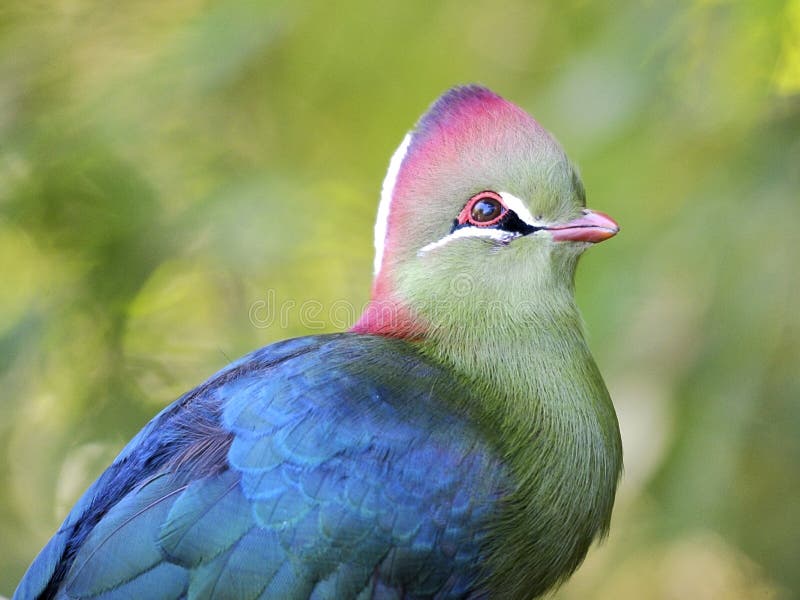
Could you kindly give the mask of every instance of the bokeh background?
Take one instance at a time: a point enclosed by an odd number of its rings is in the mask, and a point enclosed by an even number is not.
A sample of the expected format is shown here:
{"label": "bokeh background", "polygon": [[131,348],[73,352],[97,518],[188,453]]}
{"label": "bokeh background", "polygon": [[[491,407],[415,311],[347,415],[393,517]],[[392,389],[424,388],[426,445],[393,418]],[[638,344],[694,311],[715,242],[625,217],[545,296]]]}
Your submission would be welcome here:
{"label": "bokeh background", "polygon": [[555,133],[582,171],[591,206],[610,213],[622,224],[622,235],[587,253],[578,275],[578,293],[593,348],[618,408],[626,452],[626,471],[609,540],[594,550],[576,577],[558,593],[558,599],[779,599],[800,597],[800,224],[800,1],[615,2],[498,0],[426,2],[280,2],[175,0],[124,2],[2,0],[0,15],[0,595],[10,595],[25,568],[79,495],[154,412],[234,358],[280,338],[345,328],[367,298],[371,277],[372,229],[380,183],[392,151],[430,102],[452,84],[480,81],[521,105]]}

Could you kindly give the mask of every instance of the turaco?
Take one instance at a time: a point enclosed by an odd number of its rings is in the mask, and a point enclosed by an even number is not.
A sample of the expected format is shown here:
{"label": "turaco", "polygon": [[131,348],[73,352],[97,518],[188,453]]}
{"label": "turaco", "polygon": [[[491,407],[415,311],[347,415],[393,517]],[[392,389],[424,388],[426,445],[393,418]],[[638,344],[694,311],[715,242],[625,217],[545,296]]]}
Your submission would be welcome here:
{"label": "turaco", "polygon": [[350,332],[292,339],[262,348],[228,366],[163,410],[129,444],[84,495],[23,577],[14,598],[124,599],[169,598],[271,599],[536,598],[564,581],[581,563],[591,543],[607,531],[621,466],[621,445],[614,407],[585,341],[573,291],[577,260],[589,246],[614,236],[619,228],[609,216],[586,209],[582,182],[559,144],[523,110],[483,87],[467,86],[449,90],[428,110],[392,157],[382,191],[375,232],[375,276],[370,305]]}

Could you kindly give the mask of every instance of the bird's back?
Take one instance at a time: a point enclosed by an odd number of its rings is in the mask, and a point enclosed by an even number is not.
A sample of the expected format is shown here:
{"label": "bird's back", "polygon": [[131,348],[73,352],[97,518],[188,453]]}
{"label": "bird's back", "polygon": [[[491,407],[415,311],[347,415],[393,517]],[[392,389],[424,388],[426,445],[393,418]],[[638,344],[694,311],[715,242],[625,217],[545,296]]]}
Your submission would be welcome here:
{"label": "bird's back", "polygon": [[483,545],[495,504],[508,485],[507,475],[486,435],[464,414],[471,392],[465,382],[424,357],[408,342],[373,336],[341,334],[289,340],[263,349],[239,360],[172,404],[145,427],[83,497],[21,581],[14,598],[289,598],[342,598],[465,597],[479,593]]}

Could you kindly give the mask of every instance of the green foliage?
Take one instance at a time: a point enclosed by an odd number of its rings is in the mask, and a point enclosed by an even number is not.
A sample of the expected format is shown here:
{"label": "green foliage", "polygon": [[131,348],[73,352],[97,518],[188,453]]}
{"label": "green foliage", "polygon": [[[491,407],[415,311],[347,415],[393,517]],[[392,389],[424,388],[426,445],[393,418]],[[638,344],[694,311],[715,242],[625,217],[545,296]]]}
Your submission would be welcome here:
{"label": "green foliage", "polygon": [[[800,332],[798,248],[800,169],[800,2],[699,2],[691,3],[487,2],[310,3],[176,0],[154,3],[34,3],[6,0],[0,9],[0,501],[0,593],[8,593],[79,494],[156,410],[240,354],[280,338],[342,328],[367,298],[371,275],[371,232],[383,170],[405,131],[438,94],[455,83],[482,82],[530,111],[555,134],[581,169],[590,206],[615,216],[623,233],[584,257],[576,283],[593,350],[619,410],[627,465],[610,539],[560,593],[561,598],[779,598],[800,594],[800,437]],[[277,306],[273,320],[262,310]]]}

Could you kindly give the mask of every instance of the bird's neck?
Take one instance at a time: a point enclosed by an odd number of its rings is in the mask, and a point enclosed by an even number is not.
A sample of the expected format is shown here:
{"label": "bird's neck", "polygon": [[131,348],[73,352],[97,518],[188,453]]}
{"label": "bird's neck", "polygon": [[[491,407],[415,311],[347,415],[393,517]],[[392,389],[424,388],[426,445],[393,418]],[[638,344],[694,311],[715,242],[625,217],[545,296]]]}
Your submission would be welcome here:
{"label": "bird's neck", "polygon": [[504,573],[513,582],[515,572],[534,557],[553,568],[539,570],[543,580],[524,584],[545,589],[570,574],[580,564],[592,540],[606,532],[621,467],[621,445],[616,417],[609,395],[585,341],[580,318],[570,288],[552,293],[546,302],[507,307],[495,306],[495,310],[457,311],[440,316],[419,343],[425,352],[470,379],[479,405],[467,408],[504,455],[517,486],[510,496],[496,532],[503,549],[490,556],[498,581]]}
{"label": "bird's neck", "polygon": [[[430,320],[424,335],[417,342],[425,353],[446,364],[472,381],[483,403],[478,413],[488,420],[499,419],[509,434],[518,427],[523,432],[534,432],[539,437],[551,428],[554,436],[548,441],[558,445],[581,444],[588,441],[582,436],[616,434],[616,419],[608,393],[585,340],[581,319],[570,293],[552,295],[547,304],[504,307],[476,308],[473,315],[467,310],[450,312]],[[529,447],[529,443],[517,439],[520,448]]]}
{"label": "bird's neck", "polygon": [[356,333],[378,335],[413,340],[418,340],[425,336],[427,327],[423,323],[416,311],[396,292],[394,283],[385,271],[378,275],[373,284],[370,301],[362,314],[350,331]]}

